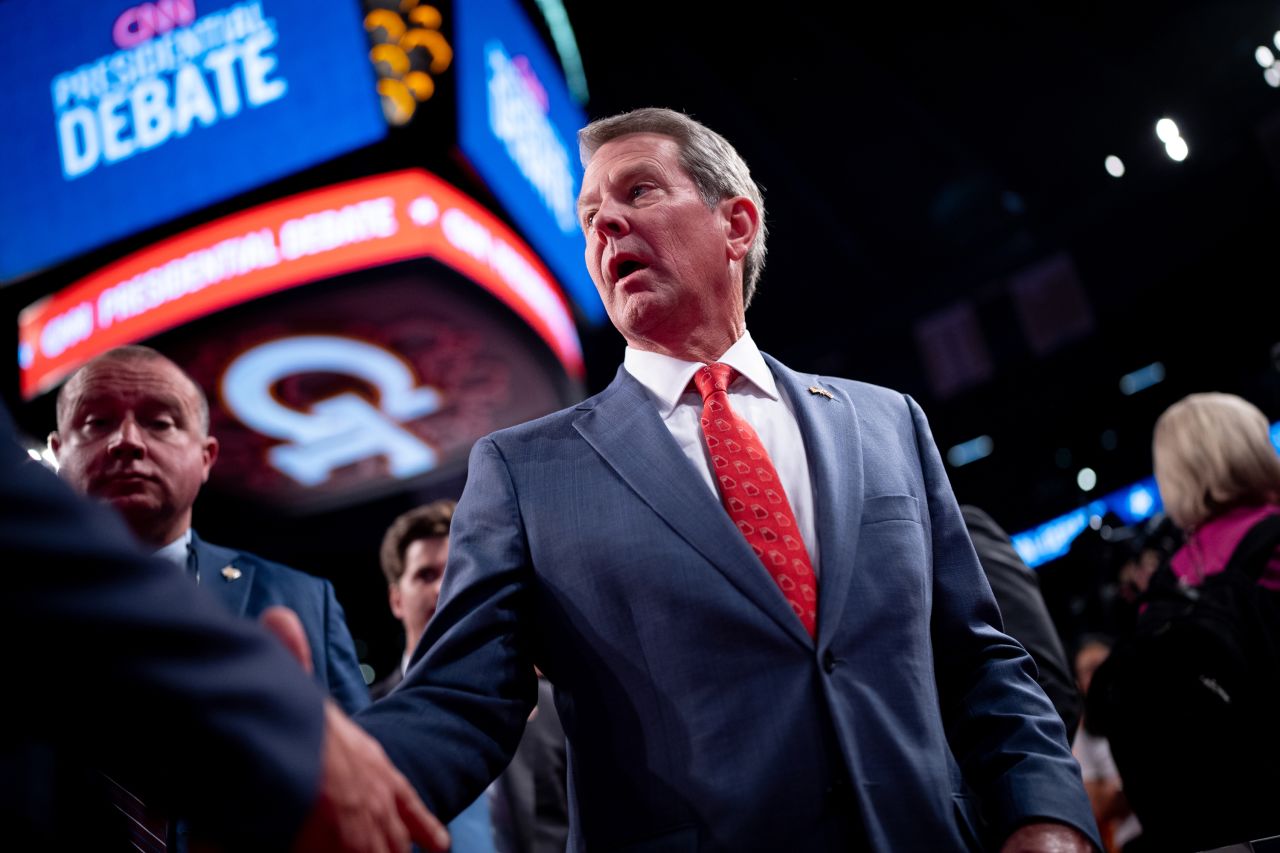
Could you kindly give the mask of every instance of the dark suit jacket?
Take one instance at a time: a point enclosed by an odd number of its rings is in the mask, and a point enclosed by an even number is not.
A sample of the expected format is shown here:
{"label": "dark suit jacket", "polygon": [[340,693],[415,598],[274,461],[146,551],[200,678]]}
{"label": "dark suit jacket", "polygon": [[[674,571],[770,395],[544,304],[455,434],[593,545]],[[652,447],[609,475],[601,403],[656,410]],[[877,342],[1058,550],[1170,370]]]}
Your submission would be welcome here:
{"label": "dark suit jacket", "polygon": [[359,716],[435,810],[447,816],[480,792],[508,762],[536,697],[534,664],[554,683],[560,717],[569,740],[570,849],[598,851],[848,851],[864,843],[875,851],[979,849],[979,810],[998,839],[1025,822],[1049,817],[1096,837],[1096,828],[1062,722],[1034,678],[1034,666],[1022,647],[998,629],[999,611],[977,559],[923,415],[912,400],[885,388],[794,372],[766,357],[803,435],[815,494],[820,592],[816,643],[804,630],[778,588],[663,424],[647,391],[623,369],[606,391],[571,408],[478,441],[451,533],[451,555],[438,608],[402,686]]}
{"label": "dark suit jacket", "polygon": [[[192,530],[192,543],[201,585],[211,591],[235,614],[255,620],[269,606],[284,605],[297,613],[304,627],[311,650],[314,677],[347,713],[352,714],[369,704],[370,700],[343,611],[337,600],[330,582],[254,555],[205,542]],[[228,567],[235,571],[224,574],[223,569]]]}
{"label": "dark suit jacket", "polygon": [[1000,608],[1006,632],[1024,646],[1037,666],[1037,680],[1048,696],[1065,725],[1069,740],[1074,738],[1082,711],[1082,699],[1063,645],[1044,601],[1037,576],[1017,554],[1007,533],[986,513],[977,507],[964,505],[961,510],[978,556]]}
{"label": "dark suit jacket", "polygon": [[569,828],[567,792],[565,736],[555,706],[551,683],[544,678],[538,681],[537,712],[529,722],[511,763],[493,785],[493,820],[495,828],[495,843],[498,853],[565,853]]}
{"label": "dark suit jacket", "polygon": [[386,677],[376,682],[370,686],[369,690],[371,698],[376,701],[385,697],[400,684],[403,679],[403,674],[399,666],[396,666]]}
{"label": "dark suit jacket", "polygon": [[[145,782],[158,799],[192,817],[235,849],[281,848],[296,831],[314,798],[319,776],[323,720],[321,694],[273,639],[253,624],[231,617],[214,599],[167,566],[148,560],[113,512],[74,496],[52,473],[34,463],[18,445],[6,411],[0,405],[0,556],[6,587],[0,598],[0,643],[21,666],[21,701],[7,702],[8,722],[0,741],[0,814],[9,849],[55,849],[85,816],[61,798],[50,750]],[[97,837],[87,849],[105,849],[105,840]]]}

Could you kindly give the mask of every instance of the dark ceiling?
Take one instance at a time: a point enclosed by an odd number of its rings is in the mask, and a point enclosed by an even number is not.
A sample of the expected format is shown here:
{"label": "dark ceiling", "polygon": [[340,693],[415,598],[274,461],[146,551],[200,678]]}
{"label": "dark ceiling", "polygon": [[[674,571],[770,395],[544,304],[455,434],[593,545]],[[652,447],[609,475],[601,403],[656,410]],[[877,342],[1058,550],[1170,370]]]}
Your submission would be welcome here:
{"label": "dark ceiling", "polygon": [[[1088,464],[1099,474],[1093,497],[1149,474],[1150,424],[1166,405],[1189,391],[1216,388],[1246,394],[1275,418],[1280,415],[1280,390],[1269,352],[1276,341],[1277,162],[1280,91],[1267,86],[1253,53],[1280,29],[1280,6],[1263,2],[892,4],[703,4],[665,0],[629,6],[566,0],[591,88],[591,117],[651,104],[689,112],[733,141],[765,189],[771,230],[769,266],[747,322],[759,344],[795,367],[887,384],[921,399],[941,448],[983,434],[993,437],[993,455],[951,473],[960,499],[984,505],[1011,530],[1021,529],[1081,504],[1075,471]],[[1130,398],[1119,393],[1119,377],[1156,360],[1165,365],[1167,381]],[[593,387],[610,379],[622,344],[609,332],[593,340]],[[1168,158],[1153,128],[1164,115],[1175,119],[1191,153],[1181,164]],[[1120,156],[1128,171],[1118,180],[1104,170],[1105,157]]]}

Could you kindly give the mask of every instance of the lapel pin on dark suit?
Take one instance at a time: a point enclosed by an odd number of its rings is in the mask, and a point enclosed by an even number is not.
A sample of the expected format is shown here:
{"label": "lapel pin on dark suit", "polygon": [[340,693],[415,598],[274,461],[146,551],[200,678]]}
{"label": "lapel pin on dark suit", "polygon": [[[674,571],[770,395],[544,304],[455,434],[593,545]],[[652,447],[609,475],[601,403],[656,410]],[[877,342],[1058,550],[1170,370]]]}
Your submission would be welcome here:
{"label": "lapel pin on dark suit", "polygon": [[834,399],[833,395],[828,391],[816,385],[812,385],[807,388],[810,394],[821,396],[830,399]]}
{"label": "lapel pin on dark suit", "polygon": [[232,582],[238,579],[242,576],[242,572],[238,569],[232,566],[226,566],[221,570],[221,574],[227,582]]}

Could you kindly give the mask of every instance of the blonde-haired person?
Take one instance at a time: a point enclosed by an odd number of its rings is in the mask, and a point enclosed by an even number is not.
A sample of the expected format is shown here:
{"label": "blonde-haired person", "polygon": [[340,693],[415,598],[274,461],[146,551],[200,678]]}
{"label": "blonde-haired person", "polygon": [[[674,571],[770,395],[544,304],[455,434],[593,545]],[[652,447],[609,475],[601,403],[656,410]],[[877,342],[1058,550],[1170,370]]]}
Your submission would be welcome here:
{"label": "blonde-haired person", "polygon": [[1169,518],[1186,533],[1185,542],[1151,578],[1135,632],[1128,643],[1121,642],[1093,676],[1087,700],[1087,719],[1107,738],[1129,802],[1142,825],[1142,836],[1125,849],[1178,853],[1214,849],[1280,834],[1280,743],[1275,743],[1272,720],[1280,705],[1280,628],[1280,564],[1276,516],[1280,516],[1280,458],[1270,440],[1267,418],[1255,407],[1234,394],[1193,393],[1170,407],[1157,419],[1153,440],[1155,476]]}
{"label": "blonde-haired person", "polygon": [[[1153,441],[1155,477],[1168,515],[1187,535],[1186,543],[1171,559],[1170,567],[1181,582],[1194,586],[1222,570],[1246,533],[1267,516],[1280,513],[1280,456],[1270,440],[1268,420],[1258,408],[1238,396],[1222,393],[1197,393],[1186,397],[1169,407],[1156,422]],[[1272,556],[1258,582],[1267,589],[1280,590],[1280,558]]]}

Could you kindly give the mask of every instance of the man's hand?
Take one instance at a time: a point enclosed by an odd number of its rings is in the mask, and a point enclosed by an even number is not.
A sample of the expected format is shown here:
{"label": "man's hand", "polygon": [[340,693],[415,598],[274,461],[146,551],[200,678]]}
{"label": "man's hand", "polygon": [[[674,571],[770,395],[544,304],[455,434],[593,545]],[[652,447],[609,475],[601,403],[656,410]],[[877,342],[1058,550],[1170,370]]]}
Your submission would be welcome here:
{"label": "man's hand", "polygon": [[424,806],[405,778],[393,767],[378,743],[342,713],[332,701],[326,700],[326,724],[320,793],[294,845],[298,853],[341,851],[360,853],[408,852],[411,839],[429,851],[448,850],[449,836],[443,826]]}
{"label": "man's hand", "polygon": [[1096,848],[1088,838],[1073,827],[1061,823],[1045,822],[1024,825],[1012,833],[1001,848],[1001,853],[1092,853]]}
{"label": "man's hand", "polygon": [[265,609],[259,617],[260,623],[283,644],[288,652],[296,659],[303,670],[309,675],[313,674],[313,665],[309,643],[303,626],[295,611],[282,605],[275,605]]}
{"label": "man's hand", "polygon": [[[317,799],[293,847],[299,853],[339,853],[408,853],[410,840],[433,852],[448,849],[450,836],[438,820],[428,811],[404,777],[393,767],[378,743],[349,719],[331,700],[326,700],[321,782]],[[310,649],[300,619],[291,609],[277,606],[266,609],[259,618],[263,625],[275,635],[309,674],[312,670]]]}

